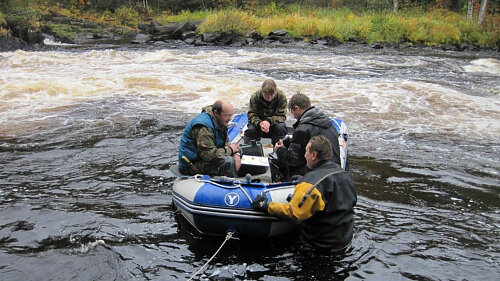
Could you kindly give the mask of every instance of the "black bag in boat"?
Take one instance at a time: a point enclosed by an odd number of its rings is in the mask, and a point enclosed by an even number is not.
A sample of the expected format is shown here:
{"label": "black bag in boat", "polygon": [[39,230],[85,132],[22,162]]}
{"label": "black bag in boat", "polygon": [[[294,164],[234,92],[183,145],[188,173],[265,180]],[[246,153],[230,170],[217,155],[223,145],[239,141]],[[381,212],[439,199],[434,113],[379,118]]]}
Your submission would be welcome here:
{"label": "black bag in boat", "polygon": [[[248,144],[244,144],[239,146],[243,156],[247,155],[248,156],[256,156],[263,157],[264,155],[262,144],[258,141],[252,141]],[[267,171],[267,167],[265,166],[242,164],[238,172],[238,176],[241,177],[245,176],[247,174],[255,175],[264,173]]]}

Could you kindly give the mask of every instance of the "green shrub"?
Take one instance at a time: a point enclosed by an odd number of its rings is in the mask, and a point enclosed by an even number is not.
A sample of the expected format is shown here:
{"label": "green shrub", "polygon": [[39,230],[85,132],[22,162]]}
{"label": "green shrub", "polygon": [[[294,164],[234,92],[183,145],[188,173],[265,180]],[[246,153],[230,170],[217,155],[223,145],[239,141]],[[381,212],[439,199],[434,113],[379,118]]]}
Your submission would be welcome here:
{"label": "green shrub", "polygon": [[457,27],[450,24],[444,23],[440,23],[438,24],[434,24],[429,30],[429,41],[425,43],[431,45],[435,45],[442,44],[449,45],[456,44],[460,43],[460,32]]}
{"label": "green shrub", "polygon": [[378,14],[373,16],[371,20],[372,26],[371,32],[368,36],[367,42],[379,42],[400,43],[404,40],[405,34],[405,29],[406,21],[402,17],[392,14],[386,15]]}
{"label": "green shrub", "polygon": [[275,16],[273,17],[269,17],[263,18],[259,18],[256,30],[258,32],[262,35],[268,35],[271,31],[275,30],[284,29],[286,28],[282,18]]}
{"label": "green shrub", "polygon": [[321,21],[319,19],[315,18],[304,18],[300,23],[296,24],[294,28],[292,29],[292,33],[293,35],[298,34],[295,36],[319,36],[319,26]]}
{"label": "green shrub", "polygon": [[213,14],[214,12],[210,10],[196,11],[192,12],[184,10],[177,14],[173,14],[168,11],[164,11],[154,19],[160,24],[166,24],[174,22],[182,22],[196,20],[202,20],[206,19],[209,15]]}
{"label": "green shrub", "polygon": [[234,33],[242,35],[246,34],[251,31],[256,29],[257,25],[257,21],[256,17],[249,13],[244,11],[234,9],[225,10],[216,12],[208,16],[207,18],[199,27],[200,32],[205,33],[217,32],[218,31],[223,32]]}
{"label": "green shrub", "polygon": [[0,26],[6,26],[6,21],[2,12],[0,10]]}
{"label": "green shrub", "polygon": [[332,35],[337,38],[340,42],[344,42],[354,38],[351,25],[348,23],[339,20],[335,20],[333,26]]}
{"label": "green shrub", "polygon": [[[167,1],[144,7],[137,1],[108,0],[104,1],[87,1],[85,5],[70,5],[74,0],[57,1],[53,0],[0,0],[0,26],[14,25],[37,30],[40,26],[41,14],[47,14],[51,11],[73,18],[77,18],[109,24],[136,27],[142,22],[142,18],[149,17],[156,8],[159,15],[155,16],[157,23],[164,24],[193,20],[205,20],[199,27],[199,32],[231,32],[244,35],[253,30],[265,36],[274,30],[285,29],[293,36],[318,37],[336,37],[339,41],[358,40],[366,40],[366,42],[381,42],[400,43],[406,41],[413,43],[431,45],[468,43],[488,47],[500,47],[500,15],[495,12],[488,14],[482,26],[467,20],[464,13],[456,13],[441,9],[418,8],[419,5],[401,5],[401,10],[397,13],[390,12],[392,0],[353,0],[341,2],[358,2],[356,10],[348,9],[349,5],[339,5],[340,9],[326,8],[342,1],[314,0],[302,1],[245,1],[247,10],[228,8],[221,10],[210,10],[214,8],[235,6],[238,1],[232,0],[218,0],[201,2],[197,0],[183,0]],[[121,4],[126,2],[129,4],[133,2],[141,5],[133,7]],[[270,3],[262,6],[255,3]],[[301,4],[284,5],[292,2]],[[7,29],[3,28],[0,32],[5,33]],[[181,11],[173,15],[172,11]],[[404,4],[409,1],[399,1]],[[369,10],[373,12],[362,12]]]}
{"label": "green shrub", "polygon": [[3,3],[4,13],[0,21],[0,26],[2,21],[6,24],[19,26],[22,28],[29,28],[33,30],[38,30],[40,27],[39,19],[40,21],[41,14],[39,10],[36,5],[34,5],[33,1],[28,0],[26,1],[21,1],[7,0]]}
{"label": "green shrub", "polygon": [[279,8],[274,1],[267,5],[263,6],[258,9],[257,12],[257,16],[262,17],[270,17],[275,16],[280,14],[284,14],[284,11]]}
{"label": "green shrub", "polygon": [[130,7],[126,6],[121,6],[121,7],[115,10],[114,14],[117,19],[120,23],[121,24],[132,27],[135,27],[142,21],[140,16],[138,12],[134,9]]}
{"label": "green shrub", "polygon": [[357,16],[353,13],[349,13],[346,17],[336,18],[334,21],[333,35],[337,38],[342,42],[352,39],[357,40],[362,40],[367,38],[371,31],[372,24],[369,18],[365,18]]}
{"label": "green shrub", "polygon": [[497,47],[495,48],[500,49],[500,41],[498,32],[498,30],[496,34],[495,31],[486,31],[481,34],[476,43],[477,44],[480,46]]}
{"label": "green shrub", "polygon": [[6,28],[7,24],[4,17],[3,13],[0,10],[0,36],[4,36],[8,34],[9,32],[10,31]]}
{"label": "green shrub", "polygon": [[409,18],[406,23],[407,23],[405,27],[405,36],[410,42],[422,44],[428,41],[428,33],[427,22],[424,20],[417,18]]}
{"label": "green shrub", "polygon": [[318,26],[318,36],[322,37],[329,36],[333,36],[334,32],[333,33],[334,27],[334,22],[331,20],[326,19],[322,20]]}

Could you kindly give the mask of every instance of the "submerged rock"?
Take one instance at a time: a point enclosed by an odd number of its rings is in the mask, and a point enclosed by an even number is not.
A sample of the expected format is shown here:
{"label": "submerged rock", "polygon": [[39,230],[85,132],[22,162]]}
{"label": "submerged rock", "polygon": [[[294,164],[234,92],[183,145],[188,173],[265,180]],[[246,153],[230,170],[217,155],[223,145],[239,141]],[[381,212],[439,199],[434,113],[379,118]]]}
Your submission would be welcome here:
{"label": "submerged rock", "polygon": [[152,36],[148,34],[144,34],[140,33],[135,36],[135,37],[131,42],[131,43],[136,44],[143,44],[151,40]]}
{"label": "submerged rock", "polygon": [[286,30],[274,30],[276,31],[271,31],[268,35],[269,37],[273,36],[277,36],[280,37],[288,35],[288,31]]}

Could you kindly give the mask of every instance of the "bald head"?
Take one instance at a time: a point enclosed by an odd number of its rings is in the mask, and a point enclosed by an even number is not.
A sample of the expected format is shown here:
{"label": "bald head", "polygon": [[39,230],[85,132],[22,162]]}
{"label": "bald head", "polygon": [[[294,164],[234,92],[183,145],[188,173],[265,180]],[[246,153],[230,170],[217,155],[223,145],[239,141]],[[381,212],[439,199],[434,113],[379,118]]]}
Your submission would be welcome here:
{"label": "bald head", "polygon": [[212,107],[213,113],[217,120],[220,125],[228,126],[230,120],[231,120],[234,113],[233,105],[229,102],[225,100],[219,100],[214,103]]}
{"label": "bald head", "polygon": [[219,114],[224,111],[225,112],[232,111],[233,109],[233,108],[232,104],[225,100],[218,100],[213,104],[212,109],[214,112],[215,113],[219,113]]}

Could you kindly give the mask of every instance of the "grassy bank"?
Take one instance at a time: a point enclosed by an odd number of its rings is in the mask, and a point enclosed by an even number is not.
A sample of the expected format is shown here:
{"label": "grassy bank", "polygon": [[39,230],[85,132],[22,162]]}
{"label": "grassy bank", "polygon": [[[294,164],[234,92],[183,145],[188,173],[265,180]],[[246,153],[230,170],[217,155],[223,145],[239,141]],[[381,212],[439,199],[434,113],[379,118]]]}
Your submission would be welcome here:
{"label": "grassy bank", "polygon": [[43,16],[54,12],[72,18],[78,18],[99,23],[136,28],[141,23],[154,18],[159,24],[191,20],[204,20],[198,30],[203,33],[214,32],[231,32],[244,35],[254,30],[264,36],[275,30],[287,30],[291,36],[304,38],[333,37],[342,43],[351,40],[364,41],[368,43],[377,42],[423,44],[432,46],[437,45],[456,45],[464,43],[491,48],[500,48],[500,14],[489,15],[481,27],[475,22],[468,21],[466,15],[439,9],[425,11],[417,9],[404,10],[397,13],[387,12],[355,12],[345,9],[310,8],[297,5],[278,7],[274,4],[242,10],[230,8],[219,10],[208,10],[189,12],[185,11],[177,14],[172,14],[168,12],[156,12],[123,6],[116,9],[112,12],[83,9],[73,6],[68,8],[57,5],[42,5],[43,1],[26,1],[24,6],[11,7],[9,11],[0,11],[0,33],[8,32],[6,22],[18,21],[38,29],[40,25],[39,21]]}
{"label": "grassy bank", "polygon": [[368,12],[356,13],[349,10],[328,10],[322,9],[310,11],[259,15],[250,11],[232,10],[214,11],[208,14],[205,21],[200,27],[200,32],[210,32],[221,31],[245,34],[253,30],[265,35],[274,30],[287,30],[292,36],[309,38],[326,37],[335,37],[341,42],[352,40],[364,41],[368,43],[378,42],[397,43],[408,42],[416,44],[435,45],[454,45],[463,43],[474,44],[485,47],[500,47],[499,37],[500,33],[500,16],[492,17],[482,27],[473,22],[468,21],[464,15],[442,10],[434,10],[426,12],[417,10],[405,11],[397,13]]}

